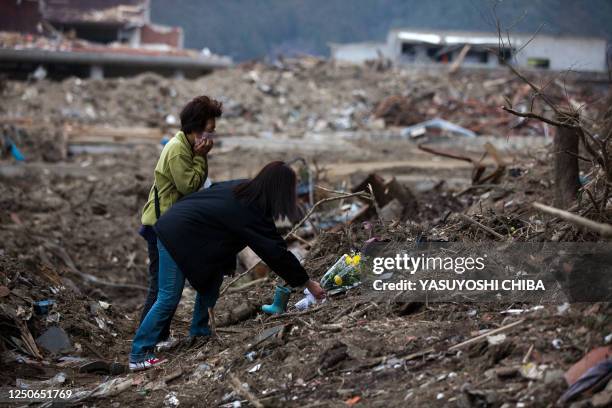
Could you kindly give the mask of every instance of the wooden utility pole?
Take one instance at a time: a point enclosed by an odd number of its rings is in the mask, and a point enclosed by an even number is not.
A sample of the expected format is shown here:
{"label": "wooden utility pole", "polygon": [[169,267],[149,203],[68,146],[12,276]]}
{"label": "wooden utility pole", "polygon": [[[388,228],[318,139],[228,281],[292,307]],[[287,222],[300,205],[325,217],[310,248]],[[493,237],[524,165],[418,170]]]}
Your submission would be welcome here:
{"label": "wooden utility pole", "polygon": [[[576,200],[578,191],[580,186],[578,158],[579,150],[579,141],[580,137],[579,130],[562,127],[558,127],[553,144],[554,176],[555,186],[555,206],[561,208],[569,208]],[[567,114],[562,117],[555,118],[561,122],[568,121]],[[576,124],[578,118],[575,114]]]}

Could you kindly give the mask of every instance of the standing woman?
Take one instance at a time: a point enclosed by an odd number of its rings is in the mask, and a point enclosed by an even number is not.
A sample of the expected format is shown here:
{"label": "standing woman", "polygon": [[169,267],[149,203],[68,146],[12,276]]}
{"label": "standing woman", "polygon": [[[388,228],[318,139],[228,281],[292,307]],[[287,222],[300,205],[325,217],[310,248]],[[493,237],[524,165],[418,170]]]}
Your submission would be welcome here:
{"label": "standing woman", "polygon": [[153,355],[153,350],[162,330],[170,323],[181,297],[186,278],[197,291],[198,297],[194,306],[190,336],[209,335],[207,308],[215,306],[224,274],[234,268],[236,255],[247,245],[276,273],[292,287],[305,286],[317,298],[324,298],[324,291],[318,283],[310,279],[301,264],[287,248],[286,243],[276,229],[274,220],[285,216],[295,220],[297,213],[296,174],[285,162],[269,162],[253,180],[240,180],[214,184],[210,188],[193,193],[174,205],[153,227],[158,237],[157,245],[159,249],[159,293],[153,306],[141,324],[133,340],[130,361],[130,370],[142,370],[164,362]]}
{"label": "standing woman", "polygon": [[[212,135],[216,126],[216,119],[222,115],[222,103],[206,96],[197,96],[184,106],[180,114],[181,130],[167,143],[162,151],[154,172],[154,183],[150,191],[149,198],[142,212],[140,235],[147,241],[149,261],[149,289],[141,317],[141,323],[157,299],[158,291],[158,257],[157,237],[153,227],[159,217],[181,198],[199,190],[207,177],[208,173],[207,155],[213,146]],[[168,324],[160,332],[157,342],[167,340],[170,334],[170,325]]]}

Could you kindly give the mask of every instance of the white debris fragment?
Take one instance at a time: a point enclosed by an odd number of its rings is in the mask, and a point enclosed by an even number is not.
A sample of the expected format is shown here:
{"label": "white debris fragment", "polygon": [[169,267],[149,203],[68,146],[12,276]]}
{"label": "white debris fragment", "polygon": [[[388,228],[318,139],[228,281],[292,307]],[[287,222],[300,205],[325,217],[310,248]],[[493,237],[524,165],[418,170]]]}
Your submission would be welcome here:
{"label": "white debris fragment", "polygon": [[180,403],[179,398],[178,400],[176,392],[173,391],[171,392],[165,396],[163,403],[164,407],[178,407]]}
{"label": "white debris fragment", "polygon": [[168,114],[165,118],[166,123],[170,125],[175,125],[177,122],[177,118],[173,115],[172,114]]}
{"label": "white debris fragment", "polygon": [[487,338],[488,344],[493,346],[496,345],[502,344],[506,339],[507,337],[504,333],[496,335],[488,336]]}
{"label": "white debris fragment", "polygon": [[557,307],[557,313],[558,315],[562,315],[566,314],[569,310],[570,308],[570,304],[567,302],[566,302],[558,306]]}

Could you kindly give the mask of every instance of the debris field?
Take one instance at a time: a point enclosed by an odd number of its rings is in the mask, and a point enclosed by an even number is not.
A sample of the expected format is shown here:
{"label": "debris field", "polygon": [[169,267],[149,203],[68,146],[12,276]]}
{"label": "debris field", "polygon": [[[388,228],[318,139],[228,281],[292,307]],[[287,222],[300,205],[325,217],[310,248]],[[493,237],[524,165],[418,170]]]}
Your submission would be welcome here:
{"label": "debris field", "polygon": [[[612,218],[606,183],[606,166],[581,159],[582,196],[570,211],[604,226],[599,232],[539,210],[533,203],[551,204],[555,199],[552,142],[560,128],[535,118],[524,118],[504,111],[553,113],[530,84],[536,84],[561,106],[578,110],[589,129],[601,136],[612,127],[609,86],[566,75],[529,74],[529,83],[506,70],[480,71],[405,70],[370,64],[355,67],[312,58],[283,60],[273,66],[250,62],[194,80],[170,79],[151,74],[121,79],[87,80],[72,78],[60,82],[1,80],[0,237],[0,387],[24,389],[59,388],[72,391],[71,403],[88,406],[227,406],[283,407],[366,406],[540,407],[560,404],[603,407],[612,404],[611,377],[568,397],[568,387],[580,382],[583,373],[612,355],[612,310],[609,303],[524,304],[414,301],[390,297],[375,301],[362,285],[330,296],[324,303],[272,317],[261,313],[261,305],[270,303],[277,278],[249,252],[240,253],[236,278],[228,277],[215,310],[216,334],[206,342],[161,352],[169,361],[157,369],[130,374],[125,367],[146,292],[147,258],[145,241],[137,234],[141,209],[147,197],[162,140],[177,131],[179,107],[196,94],[208,94],[225,102],[209,163],[212,181],[251,176],[271,159],[291,162],[302,180],[301,203],[307,211],[320,202],[301,226],[278,225],[312,277],[318,279],[344,254],[360,251],[371,237],[402,248],[423,239],[447,242],[605,242],[605,228]],[[173,336],[186,337],[195,291],[187,286],[172,325]],[[289,305],[294,305],[304,294],[293,292]],[[10,149],[18,146],[23,161]]]}

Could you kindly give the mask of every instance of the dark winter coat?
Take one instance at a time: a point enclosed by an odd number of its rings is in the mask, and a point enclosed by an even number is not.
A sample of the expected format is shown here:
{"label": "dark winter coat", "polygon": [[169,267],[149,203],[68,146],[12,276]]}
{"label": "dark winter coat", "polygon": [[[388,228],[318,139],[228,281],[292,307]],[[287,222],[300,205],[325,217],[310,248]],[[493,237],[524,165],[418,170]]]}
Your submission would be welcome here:
{"label": "dark winter coat", "polygon": [[233,181],[214,184],[209,188],[193,193],[180,200],[161,216],[154,227],[156,233],[192,286],[197,290],[202,290],[213,276],[235,269],[236,255],[248,245],[268,266],[291,286],[295,287],[304,285],[308,279],[308,275],[297,259],[287,248],[286,243],[277,231],[273,219],[267,216],[255,205],[246,205],[235,198],[232,188],[244,180]]}

